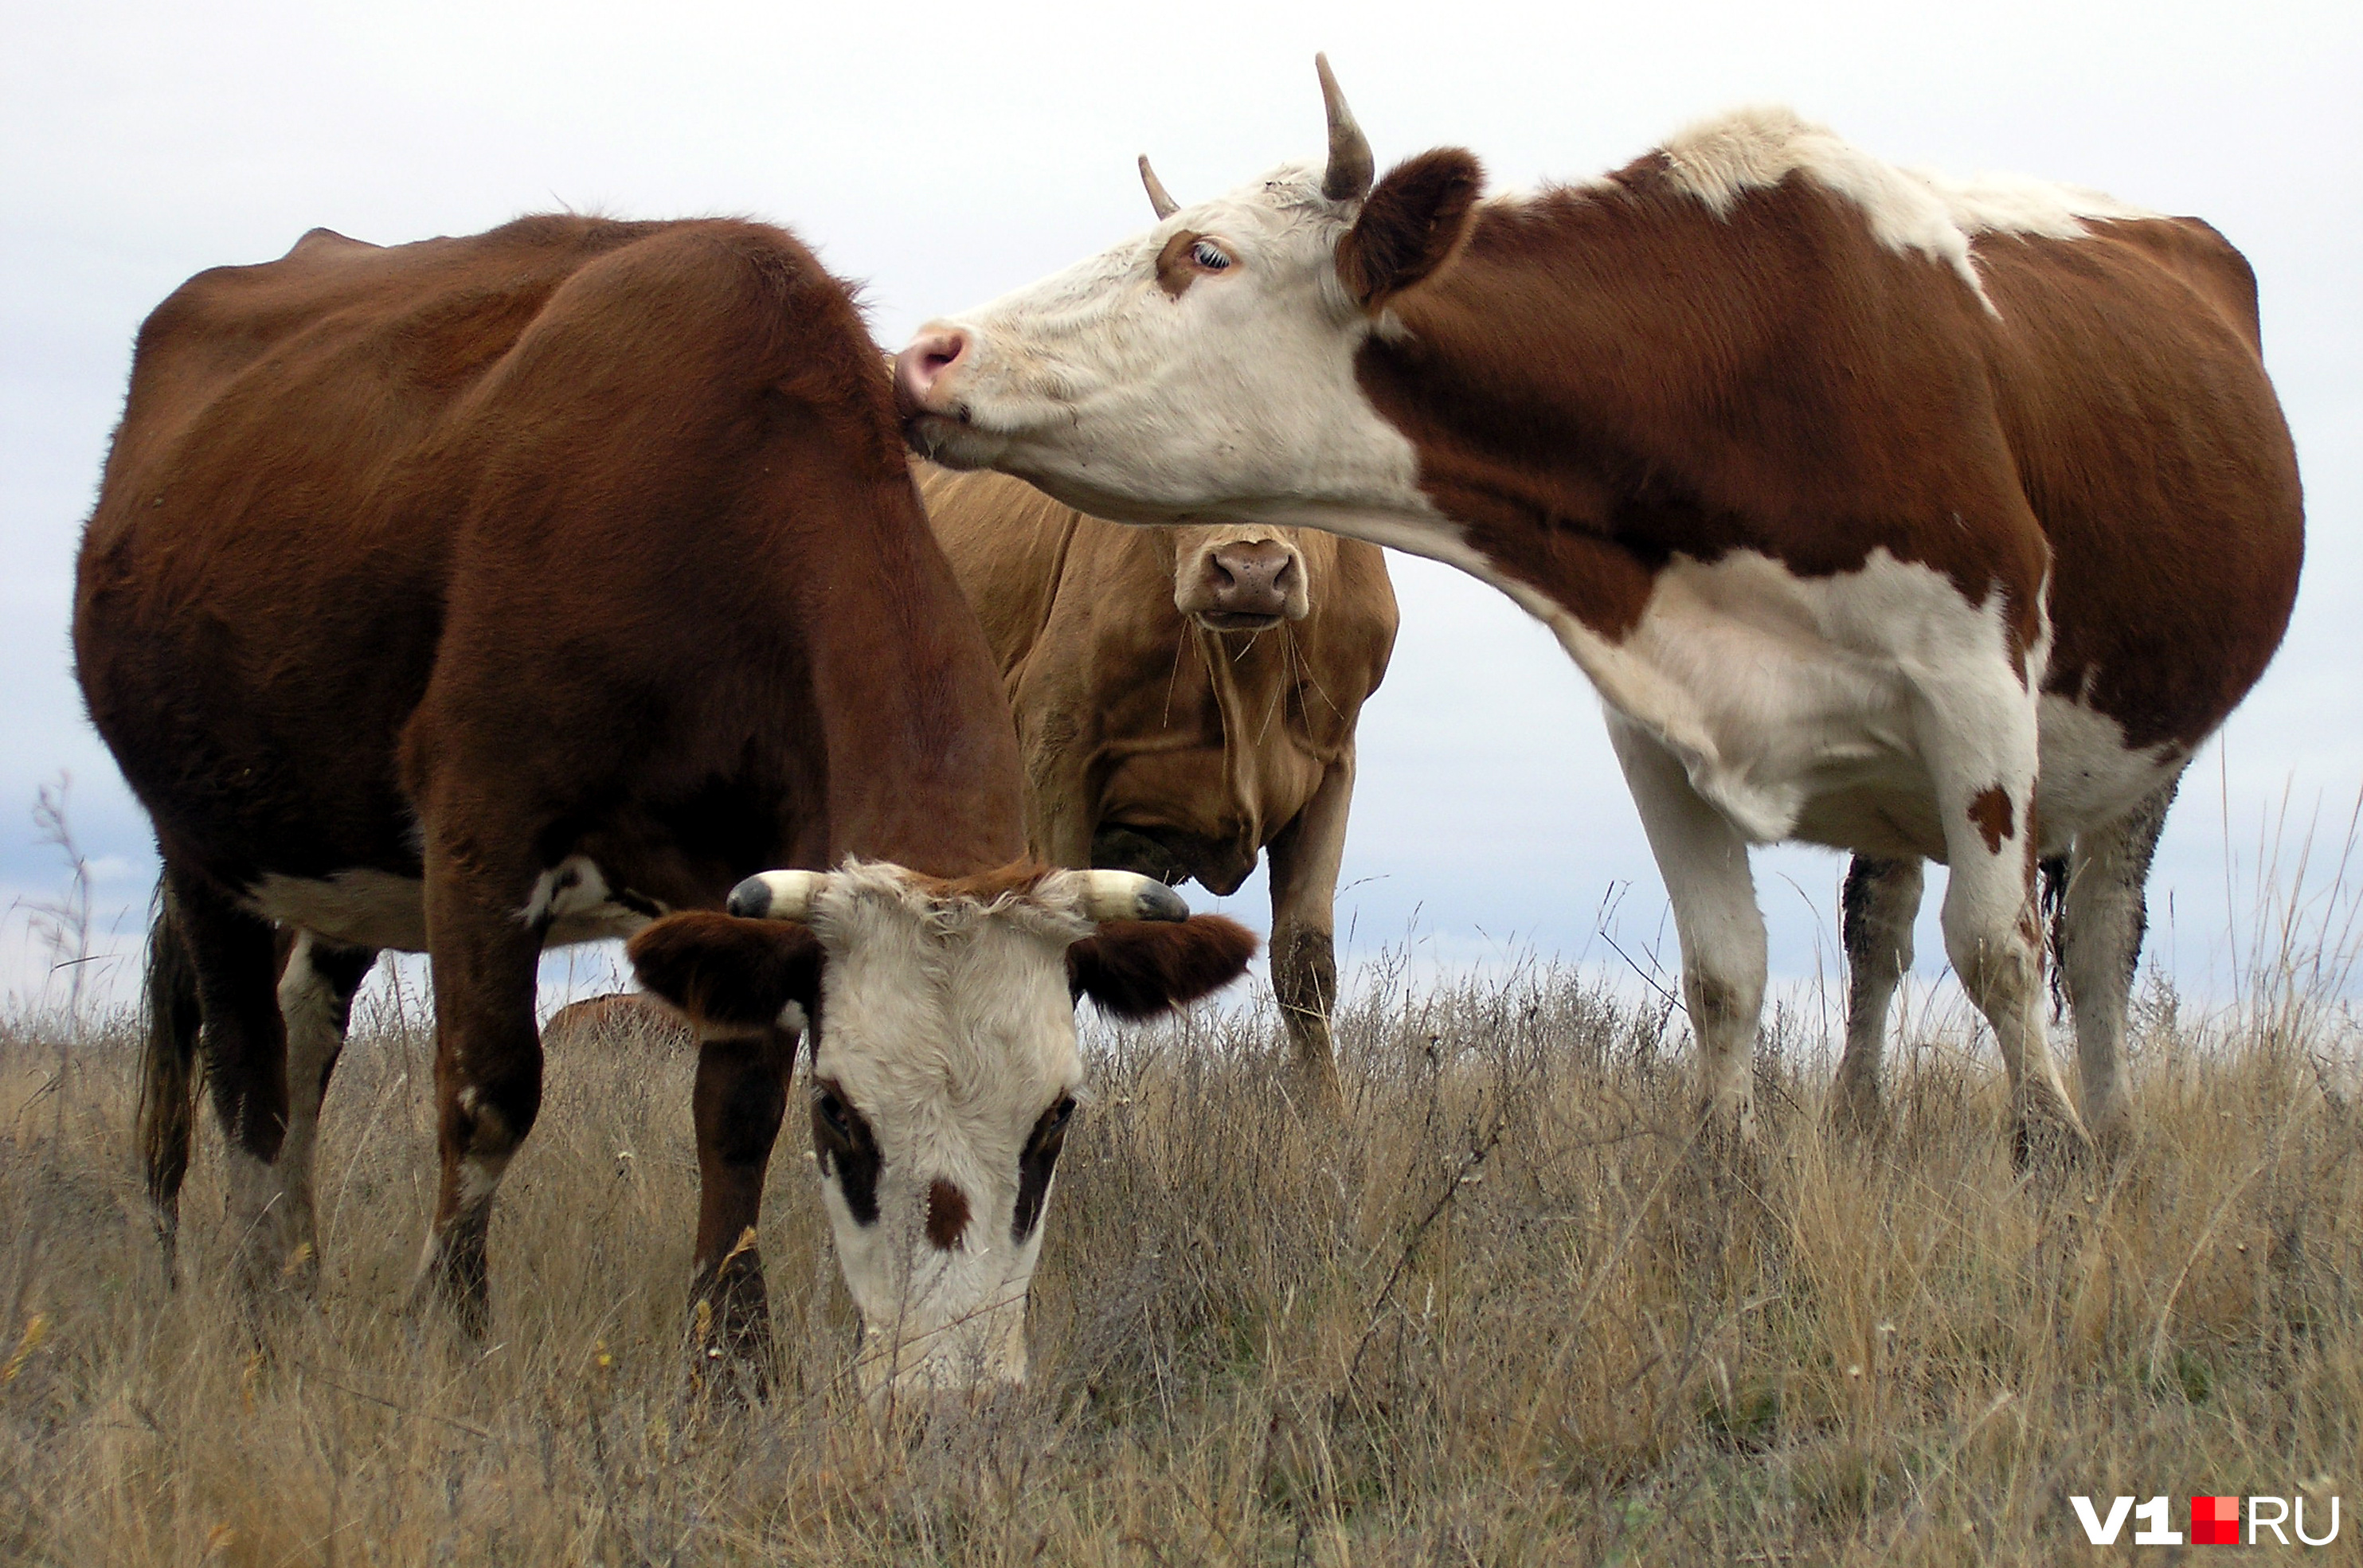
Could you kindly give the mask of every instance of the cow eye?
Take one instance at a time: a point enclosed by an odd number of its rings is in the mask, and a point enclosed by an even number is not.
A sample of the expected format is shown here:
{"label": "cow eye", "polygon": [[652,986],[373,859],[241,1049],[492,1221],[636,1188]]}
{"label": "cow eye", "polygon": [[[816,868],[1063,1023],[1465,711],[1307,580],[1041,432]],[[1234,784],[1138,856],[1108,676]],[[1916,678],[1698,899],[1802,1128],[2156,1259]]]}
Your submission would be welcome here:
{"label": "cow eye", "polygon": [[815,1110],[830,1129],[840,1136],[850,1139],[852,1128],[847,1107],[838,1095],[824,1088],[815,1097]]}
{"label": "cow eye", "polygon": [[1013,1212],[1012,1241],[1023,1245],[1038,1223],[1063,1143],[1063,1133],[1076,1106],[1071,1096],[1063,1096],[1039,1117],[1020,1156],[1018,1189]]}
{"label": "cow eye", "polygon": [[1211,240],[1201,237],[1191,248],[1192,260],[1207,271],[1220,271],[1231,266],[1232,261],[1226,252]]}

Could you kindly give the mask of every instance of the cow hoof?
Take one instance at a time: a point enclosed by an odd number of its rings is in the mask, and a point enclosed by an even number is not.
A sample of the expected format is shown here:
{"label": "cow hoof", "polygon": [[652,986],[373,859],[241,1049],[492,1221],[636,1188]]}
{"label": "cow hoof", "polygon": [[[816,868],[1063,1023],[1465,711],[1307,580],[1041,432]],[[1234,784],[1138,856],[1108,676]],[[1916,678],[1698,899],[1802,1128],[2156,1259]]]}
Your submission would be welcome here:
{"label": "cow hoof", "polygon": [[1881,1143],[1889,1129],[1888,1112],[1880,1088],[1876,1082],[1840,1080],[1829,1102],[1828,1120],[1832,1132],[1843,1140],[1868,1144]]}
{"label": "cow hoof", "polygon": [[2094,1156],[2094,1141],[2074,1111],[2062,1102],[2045,1099],[2027,1099],[2016,1107],[2012,1150],[2014,1168],[2023,1175],[2037,1176],[2057,1174],[2090,1164]]}
{"label": "cow hoof", "polygon": [[2121,1164],[2131,1155],[2137,1140],[2137,1120],[2129,1108],[2120,1105],[2093,1116],[2087,1123],[2094,1150],[2101,1159],[2110,1164]]}

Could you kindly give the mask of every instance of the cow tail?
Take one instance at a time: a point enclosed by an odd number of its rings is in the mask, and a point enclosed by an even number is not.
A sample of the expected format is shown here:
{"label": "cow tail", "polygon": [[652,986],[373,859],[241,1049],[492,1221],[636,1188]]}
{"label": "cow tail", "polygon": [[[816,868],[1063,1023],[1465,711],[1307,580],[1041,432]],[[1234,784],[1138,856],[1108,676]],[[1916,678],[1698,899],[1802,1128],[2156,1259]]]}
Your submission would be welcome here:
{"label": "cow tail", "polygon": [[151,908],[145,986],[145,1018],[138,1128],[146,1187],[168,1271],[176,1279],[178,1199],[190,1161],[196,1115],[198,1043],[201,1018],[196,967],[166,888],[160,882]]}
{"label": "cow tail", "polygon": [[2070,873],[2070,857],[2065,855],[2042,859],[2038,864],[2040,909],[2048,951],[2048,983],[2052,1010],[2052,1021],[2058,1023],[2068,1015],[2069,999],[2066,978],[2066,952],[2069,937],[2066,901]]}

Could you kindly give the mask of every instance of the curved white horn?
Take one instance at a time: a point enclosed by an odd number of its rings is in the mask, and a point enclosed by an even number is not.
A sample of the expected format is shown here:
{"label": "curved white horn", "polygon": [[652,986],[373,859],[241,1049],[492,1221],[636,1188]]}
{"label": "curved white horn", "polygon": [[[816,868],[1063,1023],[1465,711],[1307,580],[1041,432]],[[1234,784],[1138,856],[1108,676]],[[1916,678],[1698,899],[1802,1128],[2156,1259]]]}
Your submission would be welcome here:
{"label": "curved white horn", "polygon": [[809,916],[814,901],[829,882],[829,874],[809,870],[776,870],[759,874],[744,879],[731,890],[727,902],[727,913],[742,918],[803,922]]}
{"label": "curved white horn", "polygon": [[1171,197],[1154,172],[1147,157],[1144,153],[1137,160],[1140,175],[1157,217],[1161,221],[1178,210],[1179,204]]}
{"label": "curved white horn", "polygon": [[1115,920],[1132,921],[1181,922],[1190,918],[1189,905],[1171,889],[1153,877],[1118,870],[1098,869],[1068,872],[1081,886],[1080,910],[1094,922]]}
{"label": "curved white horn", "polygon": [[1374,178],[1374,160],[1369,143],[1355,120],[1324,54],[1316,54],[1316,68],[1324,96],[1329,139],[1328,159],[1322,187],[1324,194],[1334,202],[1359,201],[1369,194]]}

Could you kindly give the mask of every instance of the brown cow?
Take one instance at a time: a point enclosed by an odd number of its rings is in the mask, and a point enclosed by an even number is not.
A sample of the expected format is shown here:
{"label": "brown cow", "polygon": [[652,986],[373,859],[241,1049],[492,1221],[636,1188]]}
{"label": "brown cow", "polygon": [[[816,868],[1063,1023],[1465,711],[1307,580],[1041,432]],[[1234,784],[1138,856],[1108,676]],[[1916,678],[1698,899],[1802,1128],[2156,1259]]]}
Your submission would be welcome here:
{"label": "brown cow", "polygon": [[[768,1326],[752,1231],[802,1021],[848,1084],[880,1072],[900,1086],[887,1103],[822,1101],[876,1125],[870,1202],[839,1251],[880,1254],[873,1230],[916,1233],[913,1195],[951,1182],[980,1226],[1005,1225],[1034,1170],[1019,1153],[1074,1086],[1071,984],[1090,992],[1115,970],[1120,1004],[1138,1012],[1237,974],[1249,939],[1230,922],[1181,924],[1180,900],[1148,878],[1026,869],[1015,740],[990,653],[924,521],[879,359],[844,288],[783,230],[741,222],[621,223],[566,215],[524,219],[482,236],[382,248],[316,230],[279,261],[201,273],[149,318],[80,566],[74,646],[90,712],[155,822],[166,885],[146,1125],[151,1187],[169,1231],[184,1164],[198,1013],[250,1281],[311,1238],[310,1145],[352,991],[380,947],[431,954],[441,1175],[419,1284],[480,1334],[487,1318],[485,1237],[494,1192],[539,1108],[535,968],[544,945],[636,931],[667,910],[713,907],[762,867],[846,865],[830,919],[808,927],[691,913],[640,932],[678,972],[713,947],[785,953],[794,978],[758,1018],[675,993],[704,1024],[694,1107],[703,1180],[695,1267],[732,1333],[760,1340]],[[1001,1347],[957,1364],[873,1320],[893,1364],[935,1384],[1021,1366]],[[930,1244],[979,1248],[1002,1265],[985,1301],[955,1300],[958,1314],[1023,1299],[1032,1253],[928,1225]],[[989,1102],[928,1069],[948,1029],[1002,1076]],[[920,1317],[937,1305],[932,1274],[901,1275]],[[273,924],[296,933],[277,980]],[[1145,966],[1173,984],[1153,999],[1133,971]]]}
{"label": "brown cow", "polygon": [[[1893,168],[1781,109],[1718,116],[1604,178],[1482,203],[1476,159],[1450,148],[1411,158],[1374,184],[1372,154],[1321,61],[1331,133],[1326,162],[1287,166],[1227,196],[1178,210],[1152,183],[1157,227],[1057,277],[924,330],[897,365],[914,447],[958,467],[996,466],[1098,514],[1140,523],[1216,516],[1327,528],[1448,561],[1497,586],[1549,625],[1596,688],[1674,910],[1708,1105],[1744,1131],[1767,956],[1748,847],[1794,838],[1857,854],[1847,947],[1858,978],[1843,1098],[1875,1110],[1880,1021],[1906,952],[1924,858],[1949,864],[1942,922],[1953,967],[1994,1029],[2012,1081],[2017,1150],[2083,1148],[2088,1120],[2113,1141],[2129,1129],[2122,1027],[2151,845],[2180,767],[2260,676],[2286,628],[2303,549],[2294,450],[2260,359],[2255,281],[2243,258],[2206,224],[2027,179],[1954,180]],[[2066,854],[2066,978],[2076,1012],[2085,1116],[2071,1107],[2043,1032],[2036,863]]]}
{"label": "brown cow", "polygon": [[611,1049],[621,1044],[665,1050],[694,1046],[697,1036],[682,1021],[679,1011],[647,992],[618,992],[582,999],[562,1007],[540,1026],[540,1043],[546,1055],[577,1049]]}
{"label": "brown cow", "polygon": [[920,467],[921,492],[957,579],[979,613],[1007,686],[1026,773],[1028,836],[1034,853],[1055,865],[1129,868],[1176,885],[1193,877],[1217,895],[1234,892],[1270,849],[1272,981],[1299,1064],[1317,1096],[1337,1090],[1328,1025],[1336,993],[1333,908],[1354,783],[1356,727],[1361,704],[1384,676],[1398,617],[1381,549],[1330,535],[1244,524],[1141,530],[1094,519],[1006,476]]}

